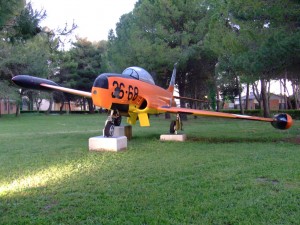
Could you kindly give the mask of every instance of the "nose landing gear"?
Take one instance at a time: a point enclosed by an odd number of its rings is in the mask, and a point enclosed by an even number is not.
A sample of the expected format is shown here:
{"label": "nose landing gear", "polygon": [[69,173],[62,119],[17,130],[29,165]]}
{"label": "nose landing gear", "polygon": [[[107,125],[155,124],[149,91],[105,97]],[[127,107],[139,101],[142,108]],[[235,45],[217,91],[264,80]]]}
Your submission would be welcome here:
{"label": "nose landing gear", "polygon": [[118,110],[111,110],[110,114],[107,119],[105,123],[105,126],[103,130],[103,136],[106,137],[112,137],[114,134],[114,127],[116,126],[120,126],[122,119],[121,115],[119,114]]}
{"label": "nose landing gear", "polygon": [[181,119],[180,114],[177,114],[176,119],[176,120],[171,121],[170,128],[170,134],[178,134],[179,129],[180,130],[183,130],[183,127],[182,129],[183,125]]}

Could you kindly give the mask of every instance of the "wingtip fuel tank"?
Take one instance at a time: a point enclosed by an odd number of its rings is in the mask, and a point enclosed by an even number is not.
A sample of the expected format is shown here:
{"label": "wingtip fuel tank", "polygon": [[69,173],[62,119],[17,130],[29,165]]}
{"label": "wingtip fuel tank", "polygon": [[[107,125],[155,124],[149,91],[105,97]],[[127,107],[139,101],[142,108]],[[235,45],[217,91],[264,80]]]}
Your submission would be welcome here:
{"label": "wingtip fuel tank", "polygon": [[55,86],[59,86],[58,84],[50,80],[36,77],[27,75],[17,75],[12,78],[12,81],[17,85],[24,88],[28,88],[33,89],[45,91],[49,91],[52,90],[46,87],[40,85],[42,84],[46,84]]}

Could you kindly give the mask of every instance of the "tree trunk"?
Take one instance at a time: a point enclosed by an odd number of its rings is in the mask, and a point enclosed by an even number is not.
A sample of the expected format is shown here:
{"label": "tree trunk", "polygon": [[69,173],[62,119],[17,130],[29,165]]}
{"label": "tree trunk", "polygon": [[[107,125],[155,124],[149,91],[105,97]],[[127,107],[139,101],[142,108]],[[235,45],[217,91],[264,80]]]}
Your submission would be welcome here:
{"label": "tree trunk", "polygon": [[271,87],[270,80],[266,82],[266,86],[267,92],[266,91],[267,97],[267,101],[269,109],[270,111],[270,96],[271,98],[270,89]]}
{"label": "tree trunk", "polygon": [[32,92],[31,92],[27,95],[29,99],[29,106],[28,107],[29,111],[33,111],[33,104],[34,100],[33,99]]}
{"label": "tree trunk", "polygon": [[245,110],[249,110],[249,83],[247,83],[246,90],[246,101]]}
{"label": "tree trunk", "polygon": [[216,98],[215,87],[210,87],[209,94],[209,104],[208,109],[209,109],[211,108],[214,112],[216,109]]}
{"label": "tree trunk", "polygon": [[49,105],[49,106],[46,112],[47,115],[49,115],[51,111],[53,103],[53,96],[50,92]]}
{"label": "tree trunk", "polygon": [[265,79],[261,79],[260,82],[261,80],[261,93],[263,108],[264,117],[268,118],[269,116],[270,118],[270,111],[268,101],[266,90],[266,83]]}
{"label": "tree trunk", "polygon": [[66,102],[62,101],[60,107],[60,114],[62,114],[62,111],[65,103]]}
{"label": "tree trunk", "polygon": [[10,102],[9,97],[7,103],[8,114],[10,114]]}
{"label": "tree trunk", "polygon": [[39,100],[39,98],[35,98],[35,104],[37,108],[37,112],[39,113],[40,109],[40,107],[42,100]]}
{"label": "tree trunk", "polygon": [[240,88],[240,85],[238,76],[236,76],[235,80],[236,78],[236,85],[238,89],[239,102],[240,108],[240,112],[243,116],[244,112],[244,109],[242,99]]}
{"label": "tree trunk", "polygon": [[86,100],[87,99],[83,98],[83,110],[86,111]]}
{"label": "tree trunk", "polygon": [[257,101],[259,105],[259,109],[263,108],[261,106],[261,99],[260,94],[258,90],[257,84],[253,83],[252,86],[253,93],[255,97],[255,98]]}
{"label": "tree trunk", "polygon": [[[179,79],[178,86],[179,96],[185,96],[185,90],[186,82],[185,84],[186,79],[186,75],[185,74],[187,73],[183,72],[177,75],[177,76]],[[185,104],[183,100],[181,98],[180,101],[180,106],[181,108],[185,108]],[[187,116],[186,114],[182,114],[181,116],[181,120],[185,121],[187,120]]]}
{"label": "tree trunk", "polygon": [[287,71],[285,72],[284,85],[284,93],[285,107],[286,111],[288,109],[287,94],[286,79],[287,81]]}
{"label": "tree trunk", "polygon": [[20,114],[20,103],[16,102],[16,111],[15,115],[17,118]]}
{"label": "tree trunk", "polygon": [[68,102],[69,112],[73,111],[71,109],[71,101],[69,99]]}
{"label": "tree trunk", "polygon": [[293,104],[292,106],[291,99],[289,98],[287,98],[287,105],[288,105],[287,109],[293,109]]}
{"label": "tree trunk", "polygon": [[220,104],[219,91],[218,87],[216,87],[216,100],[217,98],[216,111],[219,112],[220,110]]}
{"label": "tree trunk", "polygon": [[89,113],[94,113],[94,107],[92,99],[87,99],[88,103],[89,111]]}
{"label": "tree trunk", "polygon": [[279,109],[282,110],[282,104],[283,104],[282,100],[284,97],[282,93],[282,82],[280,78],[279,80],[280,94],[280,104]]}
{"label": "tree trunk", "polygon": [[295,82],[293,82],[292,85],[294,94],[295,104],[295,108],[296,110],[299,109],[299,90],[300,92],[299,85]]}

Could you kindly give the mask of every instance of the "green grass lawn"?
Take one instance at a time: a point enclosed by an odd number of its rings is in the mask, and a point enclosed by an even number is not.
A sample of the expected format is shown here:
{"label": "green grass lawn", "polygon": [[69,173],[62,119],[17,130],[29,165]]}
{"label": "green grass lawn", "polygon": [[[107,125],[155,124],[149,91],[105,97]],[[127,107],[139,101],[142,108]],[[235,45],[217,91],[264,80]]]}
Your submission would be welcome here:
{"label": "green grass lawn", "polygon": [[88,151],[88,138],[100,135],[106,116],[98,115],[23,115],[17,118],[8,116],[0,118],[0,224],[300,224],[300,145],[296,143],[300,136],[300,122],[296,121],[293,127],[286,131],[275,130],[269,123],[206,118],[190,119],[184,123],[184,131],[189,139],[184,143],[164,142],[159,141],[160,134],[167,133],[170,121],[164,119],[163,115],[159,118],[151,116],[151,128],[142,128],[137,125],[133,127],[133,139],[128,142],[128,150],[117,153]]}

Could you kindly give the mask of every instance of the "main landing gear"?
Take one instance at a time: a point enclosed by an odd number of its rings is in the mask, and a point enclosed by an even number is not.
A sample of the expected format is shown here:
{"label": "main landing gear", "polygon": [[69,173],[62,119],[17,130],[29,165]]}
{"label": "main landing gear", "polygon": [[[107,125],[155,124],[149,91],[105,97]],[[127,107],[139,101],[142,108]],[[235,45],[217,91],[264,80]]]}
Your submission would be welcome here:
{"label": "main landing gear", "polygon": [[106,137],[112,137],[114,134],[114,127],[116,126],[120,126],[122,119],[121,115],[119,114],[118,110],[111,110],[110,114],[107,119],[105,123],[105,126],[103,130],[103,136]]}
{"label": "main landing gear", "polygon": [[183,127],[182,129],[183,125],[181,119],[180,114],[177,114],[176,116],[176,120],[171,121],[170,128],[170,134],[177,134],[178,132],[178,130],[182,130],[183,132]]}

